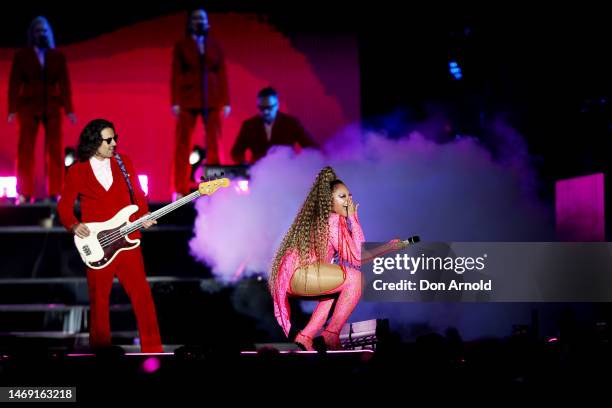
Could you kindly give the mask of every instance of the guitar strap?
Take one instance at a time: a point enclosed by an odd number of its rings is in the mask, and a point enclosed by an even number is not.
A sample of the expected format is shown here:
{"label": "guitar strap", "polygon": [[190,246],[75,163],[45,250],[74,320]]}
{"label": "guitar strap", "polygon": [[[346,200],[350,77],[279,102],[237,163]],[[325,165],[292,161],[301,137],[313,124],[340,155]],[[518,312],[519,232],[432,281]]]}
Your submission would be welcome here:
{"label": "guitar strap", "polygon": [[134,197],[134,193],[132,185],[130,180],[129,175],[121,158],[119,154],[115,153],[114,157],[116,160],[127,184],[130,195],[131,203],[135,205]]}

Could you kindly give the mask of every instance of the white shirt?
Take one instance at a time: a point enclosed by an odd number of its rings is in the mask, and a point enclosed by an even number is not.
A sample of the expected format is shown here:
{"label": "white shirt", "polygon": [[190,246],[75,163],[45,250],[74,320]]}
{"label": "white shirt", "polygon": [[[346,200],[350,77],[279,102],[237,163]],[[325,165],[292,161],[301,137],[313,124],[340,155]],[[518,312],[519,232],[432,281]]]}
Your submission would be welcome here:
{"label": "white shirt", "polygon": [[264,122],[264,126],[266,133],[268,142],[272,141],[271,140],[272,134],[272,129],[274,124],[274,120],[273,122],[269,124]]}
{"label": "white shirt", "polygon": [[34,46],[34,49],[40,63],[41,67],[43,67],[44,69],[45,63],[45,50],[43,49],[37,48],[39,47]]}
{"label": "white shirt", "polygon": [[107,191],[109,190],[113,182],[113,177],[111,167],[111,161],[107,158],[101,161],[93,156],[89,161],[95,176],[98,181],[105,189]]}
{"label": "white shirt", "polygon": [[193,35],[193,37],[195,40],[198,47],[198,52],[199,50],[200,55],[204,54],[205,50],[205,38],[203,35],[197,36],[199,35]]}

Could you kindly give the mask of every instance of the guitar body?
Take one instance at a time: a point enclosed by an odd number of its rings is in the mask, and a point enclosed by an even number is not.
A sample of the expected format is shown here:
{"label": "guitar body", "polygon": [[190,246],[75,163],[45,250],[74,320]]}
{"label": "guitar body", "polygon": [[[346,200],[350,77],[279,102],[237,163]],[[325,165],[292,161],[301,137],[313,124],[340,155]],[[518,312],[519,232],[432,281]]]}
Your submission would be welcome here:
{"label": "guitar body", "polygon": [[89,268],[96,269],[101,269],[110,264],[121,251],[134,249],[140,245],[140,239],[133,240],[119,233],[119,229],[130,225],[129,217],[138,210],[138,205],[128,205],[115,214],[110,220],[104,222],[90,223],[85,224],[91,232],[86,238],[80,238],[75,235],[74,240],[77,249],[83,261]]}
{"label": "guitar body", "polygon": [[128,237],[129,233],[142,228],[144,222],[154,220],[182,206],[203,195],[209,196],[222,187],[230,186],[230,179],[222,178],[201,183],[196,191],[152,213],[132,222],[129,219],[132,214],[137,213],[138,205],[129,205],[120,210],[109,221],[93,223],[85,223],[91,233],[85,238],[74,237],[75,245],[83,261],[90,269],[102,269],[111,263],[119,252],[136,248],[140,245],[140,240],[133,240]]}

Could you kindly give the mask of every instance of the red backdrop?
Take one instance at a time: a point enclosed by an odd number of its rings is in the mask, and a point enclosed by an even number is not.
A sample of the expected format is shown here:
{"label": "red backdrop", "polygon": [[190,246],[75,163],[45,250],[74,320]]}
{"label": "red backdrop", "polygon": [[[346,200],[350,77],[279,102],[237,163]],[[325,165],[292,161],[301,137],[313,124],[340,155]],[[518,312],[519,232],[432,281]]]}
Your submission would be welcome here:
{"label": "red backdrop", "polygon": [[[77,124],[64,123],[64,145],[74,146],[84,125],[93,118],[102,117],[114,122],[121,137],[120,149],[131,156],[139,173],[149,175],[149,192],[151,200],[168,200],[171,194],[172,160],[175,120],[170,111],[170,74],[172,46],[184,33],[185,15],[178,14],[140,23],[91,39],[60,48],[66,55],[72,82],[75,111],[79,120]],[[341,127],[359,119],[359,72],[356,39],[350,35],[325,36],[299,35],[288,38],[260,17],[248,14],[210,14],[211,31],[223,46],[227,61],[233,114],[224,122],[222,159],[230,164],[229,151],[242,121],[255,114],[255,94],[264,86],[273,85],[281,94],[281,109],[300,118],[313,137],[321,142],[330,137]],[[0,130],[3,140],[0,150],[0,176],[14,175],[15,155],[17,143],[17,125],[8,125],[4,117],[0,122]],[[7,112],[7,83],[14,50],[0,48],[0,112]],[[36,148],[37,172],[37,190],[41,196],[44,192],[42,156],[42,138],[40,132]],[[203,128],[199,122],[192,143],[203,145]],[[54,27],[56,34],[62,27]]]}

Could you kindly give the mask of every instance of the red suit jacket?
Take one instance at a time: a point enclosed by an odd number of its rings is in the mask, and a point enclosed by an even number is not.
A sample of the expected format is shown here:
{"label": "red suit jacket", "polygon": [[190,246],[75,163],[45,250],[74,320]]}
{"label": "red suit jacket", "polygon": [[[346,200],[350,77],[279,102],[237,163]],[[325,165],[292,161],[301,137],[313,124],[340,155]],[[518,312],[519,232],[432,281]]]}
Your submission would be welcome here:
{"label": "red suit jacket", "polygon": [[[116,160],[112,157],[111,164],[113,183],[107,192],[96,178],[89,161],[75,163],[69,169],[57,208],[60,220],[69,231],[73,225],[79,222],[74,213],[74,205],[76,198],[80,198],[81,212],[81,222],[101,222],[109,220],[120,210],[126,206],[131,204],[128,186]],[[124,163],[134,190],[134,200],[139,209],[129,220],[133,221],[139,218],[148,212],[147,201],[138,181],[136,173],[129,158],[122,153],[121,157]],[[129,236],[131,238],[138,238],[141,232],[137,231]]]}
{"label": "red suit jacket", "polygon": [[223,52],[219,44],[208,36],[205,42],[204,66],[202,66],[201,59],[195,39],[189,36],[177,42],[174,46],[171,83],[172,105],[178,105],[184,109],[203,109],[203,73],[206,72],[207,90],[207,108],[220,108],[229,104],[229,94],[226,67]]}
{"label": "red suit jacket", "polygon": [[19,112],[37,115],[44,113],[48,115],[58,115],[62,106],[68,114],[73,111],[70,82],[65,56],[60,52],[54,49],[46,50],[44,70],[40,64],[34,48],[25,48],[16,52],[10,73],[8,97],[8,109],[9,113]]}
{"label": "red suit jacket", "polygon": [[231,152],[232,158],[235,162],[242,163],[245,159],[245,151],[250,150],[252,154],[252,160],[254,162],[265,156],[270,147],[274,145],[285,145],[292,146],[296,143],[303,147],[317,147],[317,144],[311,139],[298,119],[290,115],[278,112],[272,128],[271,138],[268,142],[263,120],[260,116],[255,116],[244,121]]}

